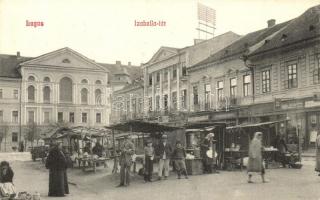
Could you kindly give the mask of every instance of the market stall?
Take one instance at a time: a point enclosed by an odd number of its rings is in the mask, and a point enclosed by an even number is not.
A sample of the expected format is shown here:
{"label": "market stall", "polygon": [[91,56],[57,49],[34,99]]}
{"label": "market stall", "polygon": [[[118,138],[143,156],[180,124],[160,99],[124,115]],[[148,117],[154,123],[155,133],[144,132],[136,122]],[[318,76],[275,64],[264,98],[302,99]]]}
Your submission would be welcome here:
{"label": "market stall", "polygon": [[219,168],[222,166],[223,162],[224,137],[226,124],[225,123],[211,122],[198,122],[194,123],[189,123],[185,125],[185,132],[187,152],[186,164],[187,168],[189,174],[203,174],[203,153],[200,152],[200,147],[202,142],[208,133],[214,133],[215,149],[215,155],[212,156],[215,158],[215,163]]}
{"label": "market stall", "polygon": [[224,160],[225,165],[224,167],[232,170],[236,168],[242,169],[244,162],[244,158],[248,156],[249,144],[253,137],[254,133],[259,131],[263,133],[263,147],[264,145],[263,155],[267,168],[269,167],[270,163],[274,163],[276,155],[278,152],[278,150],[273,144],[275,140],[278,133],[277,125],[284,121],[274,121],[270,122],[266,122],[253,124],[242,124],[230,127],[226,127],[225,143],[224,154],[225,155]]}

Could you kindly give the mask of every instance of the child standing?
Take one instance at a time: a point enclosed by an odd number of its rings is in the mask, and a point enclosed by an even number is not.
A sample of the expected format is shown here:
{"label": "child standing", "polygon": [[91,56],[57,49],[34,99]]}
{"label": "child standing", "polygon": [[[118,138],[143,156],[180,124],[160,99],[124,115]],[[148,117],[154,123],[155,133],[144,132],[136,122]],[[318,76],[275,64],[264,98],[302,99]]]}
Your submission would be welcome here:
{"label": "child standing", "polygon": [[144,180],[147,182],[152,182],[153,165],[154,151],[154,147],[152,145],[152,141],[150,140],[147,141],[147,145],[144,149],[145,155],[145,165]]}
{"label": "child standing", "polygon": [[175,161],[175,163],[174,161],[178,176],[178,180],[179,179],[181,178],[181,174],[183,174],[184,175],[186,179],[188,179],[188,175],[186,169],[185,161],[186,155],[185,150],[182,146],[181,142],[179,141],[176,142],[176,147],[174,151],[172,156]]}

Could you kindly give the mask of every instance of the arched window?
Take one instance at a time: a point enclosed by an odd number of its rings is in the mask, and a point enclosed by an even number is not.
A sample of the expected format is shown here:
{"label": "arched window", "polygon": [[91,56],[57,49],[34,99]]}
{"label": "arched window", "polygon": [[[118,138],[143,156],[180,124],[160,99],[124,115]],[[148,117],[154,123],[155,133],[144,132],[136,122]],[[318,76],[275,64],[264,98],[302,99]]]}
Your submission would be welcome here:
{"label": "arched window", "polygon": [[28,87],[28,101],[30,102],[34,102],[35,100],[35,87],[31,85],[31,86]]}
{"label": "arched window", "polygon": [[85,88],[84,87],[81,91],[81,103],[83,104],[87,104],[88,102],[88,90]]}
{"label": "arched window", "polygon": [[43,101],[48,103],[49,101],[50,103],[50,87],[49,86],[45,86],[43,89]]}
{"label": "arched window", "polygon": [[100,85],[101,85],[101,80],[96,80],[95,84]]}
{"label": "arched window", "polygon": [[28,79],[28,81],[35,81],[35,77],[33,76],[29,76]]}
{"label": "arched window", "polygon": [[50,78],[49,77],[45,77],[44,80],[44,82],[50,82]]}
{"label": "arched window", "polygon": [[72,102],[73,87],[72,85],[73,83],[71,79],[67,77],[65,77],[60,80],[60,88],[59,93],[60,91],[60,101],[65,102]]}
{"label": "arched window", "polygon": [[83,84],[87,84],[89,82],[85,79],[84,79],[80,82]]}
{"label": "arched window", "polygon": [[102,101],[102,100],[101,97],[102,99],[101,95],[102,93],[100,89],[96,89],[95,92],[95,101],[97,105],[101,105]]}

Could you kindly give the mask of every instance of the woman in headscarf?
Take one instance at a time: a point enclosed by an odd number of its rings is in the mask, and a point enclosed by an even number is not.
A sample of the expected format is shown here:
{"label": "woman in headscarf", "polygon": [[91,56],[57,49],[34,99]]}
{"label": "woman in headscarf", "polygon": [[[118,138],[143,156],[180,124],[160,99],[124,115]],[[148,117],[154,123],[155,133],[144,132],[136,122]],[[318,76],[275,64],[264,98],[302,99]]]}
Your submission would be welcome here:
{"label": "woman in headscarf", "polygon": [[249,157],[247,169],[248,173],[248,183],[253,183],[251,179],[252,179],[252,172],[261,173],[261,177],[263,182],[265,183],[266,181],[264,177],[265,173],[265,170],[263,165],[262,152],[263,147],[262,144],[262,132],[256,132],[254,135],[254,137],[251,142],[249,148]]}
{"label": "woman in headscarf", "polygon": [[14,197],[15,195],[15,188],[13,184],[13,179],[14,173],[12,169],[7,161],[2,161],[0,164],[0,196],[7,196]]}
{"label": "woman in headscarf", "polygon": [[319,172],[318,176],[320,176],[320,137],[320,133],[318,133],[316,141],[316,166],[315,170],[318,172]]}
{"label": "woman in headscarf", "polygon": [[46,163],[46,168],[49,169],[49,189],[48,196],[52,196],[59,197],[65,196],[65,194],[69,194],[68,182],[67,177],[66,168],[67,170],[67,160],[62,150],[62,143],[58,143],[50,150]]}

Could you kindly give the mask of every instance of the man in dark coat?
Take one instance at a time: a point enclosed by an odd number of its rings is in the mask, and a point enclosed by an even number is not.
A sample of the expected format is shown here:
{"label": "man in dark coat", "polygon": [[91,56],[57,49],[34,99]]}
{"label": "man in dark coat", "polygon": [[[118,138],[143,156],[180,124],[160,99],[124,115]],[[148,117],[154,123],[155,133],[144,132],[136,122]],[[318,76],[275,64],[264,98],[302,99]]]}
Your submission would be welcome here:
{"label": "man in dark coat", "polygon": [[62,150],[62,143],[58,143],[60,144],[55,145],[50,151],[46,161],[46,168],[49,169],[49,189],[48,196],[53,196],[58,197],[65,196],[65,194],[69,194],[69,191],[66,168],[67,170],[67,160]]}
{"label": "man in dark coat", "polygon": [[133,162],[132,157],[135,152],[135,148],[133,142],[132,144],[131,139],[129,136],[125,136],[125,140],[121,147],[120,162],[120,185],[119,183],[118,187],[126,186],[129,186],[130,184],[130,169]]}
{"label": "man in dark coat", "polygon": [[103,151],[104,150],[102,145],[98,142],[97,142],[93,148],[92,151],[92,153],[98,156],[98,157],[102,157]]}
{"label": "man in dark coat", "polygon": [[164,170],[164,179],[168,179],[167,178],[169,175],[169,165],[171,156],[173,151],[172,146],[168,143],[167,136],[168,135],[164,135],[162,136],[162,140],[159,144],[156,149],[156,155],[159,160],[158,179],[161,180],[162,178],[162,173]]}

